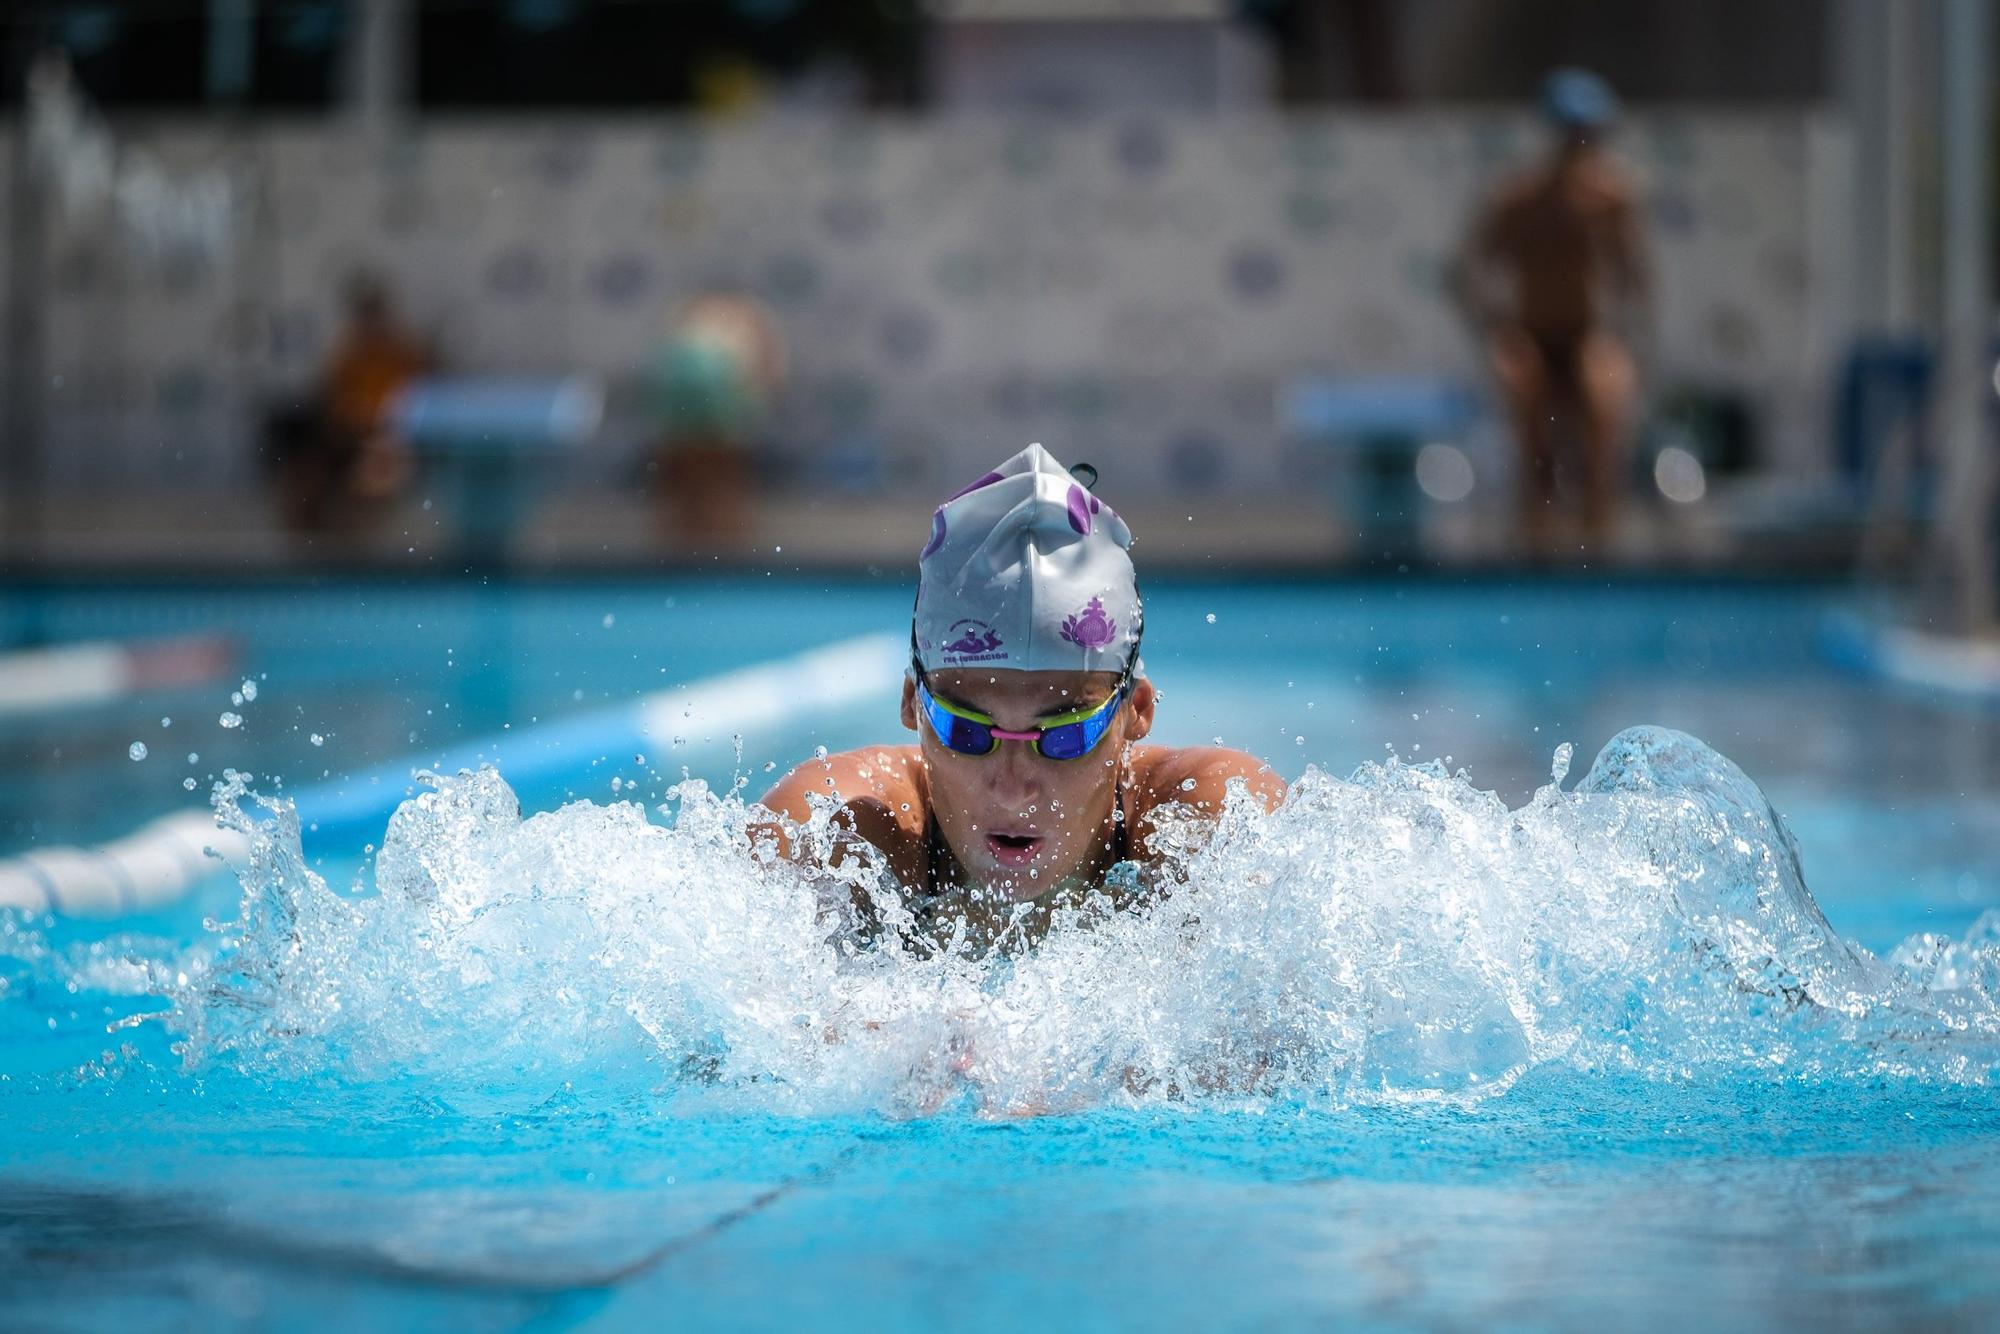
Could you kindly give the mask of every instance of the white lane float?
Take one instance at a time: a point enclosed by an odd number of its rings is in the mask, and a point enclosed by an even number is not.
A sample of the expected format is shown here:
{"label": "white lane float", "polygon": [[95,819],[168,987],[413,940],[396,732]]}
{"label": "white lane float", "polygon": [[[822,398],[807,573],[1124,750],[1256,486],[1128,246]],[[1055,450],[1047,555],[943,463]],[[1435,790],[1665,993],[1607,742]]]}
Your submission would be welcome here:
{"label": "white lane float", "polygon": [[[518,786],[579,770],[601,755],[670,746],[680,736],[711,745],[748,729],[775,725],[898,690],[908,653],[908,639],[887,633],[861,636],[640,697],[623,704],[485,738],[440,755],[411,756],[291,794],[302,824],[321,838],[381,828],[404,796],[412,771],[422,768],[448,773],[494,763]],[[237,863],[248,853],[243,835],[217,827],[210,811],[199,809],[170,813],[117,840],[92,848],[48,845],[0,862],[0,908],[68,916],[111,917],[152,910],[174,902],[217,868],[211,853]]]}

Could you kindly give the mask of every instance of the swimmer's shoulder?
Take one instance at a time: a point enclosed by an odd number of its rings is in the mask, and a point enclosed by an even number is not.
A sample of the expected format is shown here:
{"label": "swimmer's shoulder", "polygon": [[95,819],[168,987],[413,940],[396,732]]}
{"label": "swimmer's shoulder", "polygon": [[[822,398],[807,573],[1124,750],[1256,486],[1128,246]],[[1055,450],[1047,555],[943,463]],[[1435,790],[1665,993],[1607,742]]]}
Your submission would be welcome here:
{"label": "swimmer's shoulder", "polygon": [[1224,747],[1174,747],[1140,744],[1131,748],[1128,814],[1137,819],[1159,805],[1180,804],[1208,813],[1220,813],[1232,780],[1241,779],[1268,812],[1282,804],[1288,793],[1287,784],[1267,763],[1246,752]]}
{"label": "swimmer's shoulder", "polygon": [[854,833],[894,856],[922,846],[930,803],[918,746],[882,746],[866,747],[807,759],[789,772],[761,798],[762,806],[792,822],[804,822],[812,817],[812,796],[832,796],[842,804],[844,821]]}

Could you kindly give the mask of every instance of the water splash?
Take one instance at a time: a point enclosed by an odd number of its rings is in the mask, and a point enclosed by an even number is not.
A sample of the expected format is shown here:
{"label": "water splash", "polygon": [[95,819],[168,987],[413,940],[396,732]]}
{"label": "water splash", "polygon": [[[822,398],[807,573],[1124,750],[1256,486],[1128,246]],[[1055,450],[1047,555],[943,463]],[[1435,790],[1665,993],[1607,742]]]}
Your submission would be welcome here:
{"label": "water splash", "polygon": [[[1436,764],[1368,763],[1344,781],[1310,768],[1273,815],[1238,792],[1208,840],[1191,815],[1166,821],[1161,836],[1172,893],[1146,911],[1108,913],[1099,899],[1062,908],[1037,948],[1009,956],[907,946],[913,915],[894,887],[853,860],[808,872],[751,848],[752,807],[689,781],[670,824],[653,823],[636,803],[577,803],[526,819],[496,771],[436,777],[390,821],[370,897],[335,894],[305,865],[290,805],[247,795],[240,775],[218,788],[218,811],[252,843],[241,916],[200,948],[121,973],[124,988],[160,994],[187,1061],[228,1063],[272,1077],[427,1078],[459,1090],[556,1091],[583,1080],[767,1110],[1020,1113],[1139,1101],[1205,1099],[1234,1104],[1480,1101],[1541,1066],[1679,1080],[1724,1074],[1794,1080],[1883,1077],[1988,1084],[2000,1070],[2000,913],[1989,913],[1963,941],[1917,936],[1880,961],[1833,931],[1806,889],[1795,844],[1757,787],[1728,760],[1685,734],[1640,727],[1614,737],[1572,793],[1553,781],[1517,810]],[[878,948],[856,948],[833,907],[855,890],[873,897],[888,930]],[[822,810],[799,836],[823,850],[832,837]]]}

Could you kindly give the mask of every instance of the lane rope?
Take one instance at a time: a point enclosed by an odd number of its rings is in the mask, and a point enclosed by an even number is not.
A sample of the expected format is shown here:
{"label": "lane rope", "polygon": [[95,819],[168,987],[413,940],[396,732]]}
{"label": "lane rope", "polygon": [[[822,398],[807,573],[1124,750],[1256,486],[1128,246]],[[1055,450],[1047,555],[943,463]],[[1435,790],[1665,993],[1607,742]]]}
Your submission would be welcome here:
{"label": "lane rope", "polygon": [[[908,642],[895,634],[862,635],[535,727],[509,730],[438,753],[408,756],[292,793],[302,828],[318,841],[379,829],[404,799],[414,769],[448,773],[493,764],[518,788],[581,771],[600,756],[669,748],[677,737],[688,740],[673,753],[689,756],[728,746],[732,736],[866,700],[900,686]],[[162,816],[121,838],[88,849],[54,844],[0,861],[0,908],[69,916],[113,917],[159,909],[176,901],[216,870],[214,855],[236,866],[248,855],[243,836],[217,827],[210,810],[193,809]]]}

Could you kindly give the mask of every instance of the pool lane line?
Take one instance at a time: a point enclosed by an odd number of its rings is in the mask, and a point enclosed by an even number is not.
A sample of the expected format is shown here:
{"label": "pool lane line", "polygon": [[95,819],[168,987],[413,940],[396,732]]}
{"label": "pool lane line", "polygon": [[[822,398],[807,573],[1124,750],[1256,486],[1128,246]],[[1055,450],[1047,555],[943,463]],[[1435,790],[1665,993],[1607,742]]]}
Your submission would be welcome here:
{"label": "pool lane line", "polygon": [[[856,703],[898,686],[906,663],[907,639],[881,632],[851,638],[569,718],[500,733],[438,753],[405,757],[291,794],[303,835],[317,842],[362,832],[378,833],[406,797],[412,771],[426,769],[446,774],[493,764],[516,788],[582,770],[603,756],[656,747],[690,755],[697,747],[672,745],[680,737],[700,737],[699,748],[726,745],[728,736]],[[115,916],[162,907],[176,900],[215,869],[205,850],[211,847],[226,860],[239,863],[249,848],[242,835],[216,826],[213,814],[204,809],[170,813],[119,839],[89,849],[51,844],[0,862],[0,908],[72,916]]]}
{"label": "pool lane line", "polygon": [[759,1191],[749,1199],[625,1262],[598,1268],[523,1272],[518,1261],[482,1266],[406,1260],[363,1243],[288,1235],[273,1226],[231,1218],[192,1195],[114,1191],[84,1186],[0,1180],[0,1229],[12,1224],[24,1235],[46,1238],[39,1257],[103,1268],[103,1257],[65,1248],[57,1238],[88,1235],[101,1247],[108,1233],[142,1254],[150,1244],[182,1254],[192,1249],[219,1257],[406,1286],[537,1297],[609,1291],[709,1241],[803,1189],[833,1179],[851,1167],[871,1143],[859,1139],[828,1158]]}
{"label": "pool lane line", "polygon": [[596,1287],[613,1287],[637,1277],[684,1253],[711,1241],[737,1225],[763,1212],[806,1186],[824,1183],[844,1173],[870,1145],[867,1141],[855,1141],[828,1159],[761,1192],[744,1203],[723,1212],[699,1227],[668,1240],[627,1264],[605,1271],[605,1282],[590,1285]]}

